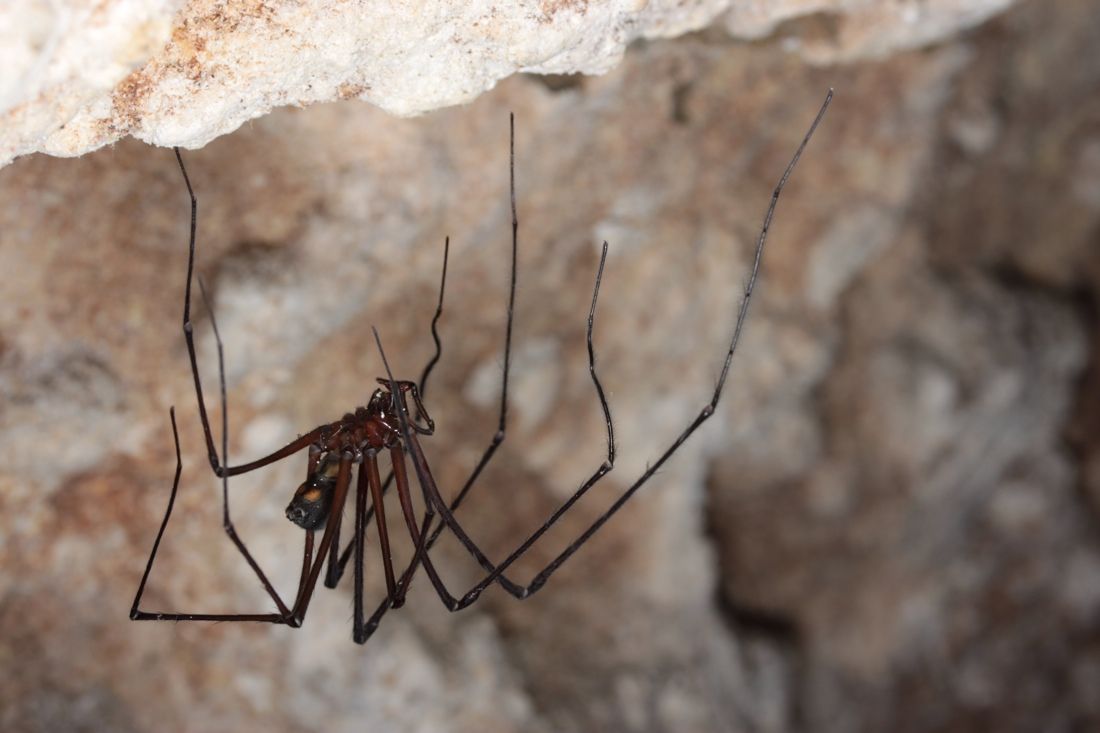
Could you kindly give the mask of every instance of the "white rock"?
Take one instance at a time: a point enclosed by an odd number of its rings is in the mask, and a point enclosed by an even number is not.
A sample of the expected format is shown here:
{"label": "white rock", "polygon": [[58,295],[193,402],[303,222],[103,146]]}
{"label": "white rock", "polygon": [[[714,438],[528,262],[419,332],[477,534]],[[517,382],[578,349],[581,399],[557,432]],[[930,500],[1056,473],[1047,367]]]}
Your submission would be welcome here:
{"label": "white rock", "polygon": [[882,57],[896,51],[915,48],[942,40],[959,30],[975,26],[1012,5],[1015,0],[929,0],[899,3],[895,0],[787,0],[783,2],[764,0],[742,0],[732,3],[723,20],[728,33],[736,37],[758,39],[771,35],[783,22],[815,15],[821,20],[815,27],[802,28],[800,36],[792,37],[792,47],[811,62],[824,64]]}
{"label": "white rock", "polygon": [[725,27],[735,36],[756,37],[770,33],[780,21],[813,13],[836,15],[836,28],[825,38],[793,39],[793,46],[817,61],[873,55],[936,40],[961,27],[972,25],[1010,4],[1012,0],[928,0],[917,5],[849,0],[789,0],[775,3],[752,0],[457,0],[421,4],[406,0],[109,0],[93,3],[88,0],[13,0],[0,6],[0,69],[0,166],[31,151],[75,156],[130,135],[154,144],[198,147],[277,107],[358,97],[397,115],[411,115],[470,101],[514,72],[600,74],[613,67],[633,39],[674,36],[705,26],[725,10]]}

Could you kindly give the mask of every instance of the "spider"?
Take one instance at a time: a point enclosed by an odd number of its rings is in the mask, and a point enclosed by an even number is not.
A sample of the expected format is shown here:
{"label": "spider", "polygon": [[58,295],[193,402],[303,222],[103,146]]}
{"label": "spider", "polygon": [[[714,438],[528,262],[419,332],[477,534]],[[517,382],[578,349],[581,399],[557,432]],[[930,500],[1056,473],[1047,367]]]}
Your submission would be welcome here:
{"label": "spider", "polygon": [[[386,373],[366,404],[334,422],[317,427],[269,455],[241,465],[228,466],[228,425],[223,343],[201,277],[198,288],[210,314],[218,355],[222,437],[220,454],[215,446],[197,363],[191,307],[196,245],[197,200],[179,150],[174,151],[191,201],[189,248],[183,311],[183,327],[202,428],[213,472],[221,481],[224,530],[257,577],[278,610],[266,613],[149,612],[140,609],[141,600],[174,506],[183,467],[174,407],[169,412],[176,456],[176,468],[167,506],[129,613],[132,620],[264,622],[300,628],[326,561],[325,586],[335,587],[353,558],[353,640],[362,645],[374,633],[386,611],[403,606],[409,586],[421,565],[445,608],[454,612],[472,604],[493,583],[521,601],[535,594],[679,449],[716,410],[745,321],[778,198],[833,98],[831,89],[775,187],[768,206],[723,363],[711,399],[649,467],[595,521],[525,585],[506,576],[507,570],[583,496],[613,468],[616,452],[611,410],[596,369],[593,333],[598,297],[609,246],[603,242],[585,331],[590,376],[606,425],[606,459],[539,527],[500,562],[492,562],[464,530],[454,515],[506,437],[513,318],[517,278],[518,222],[516,211],[514,117],[510,117],[510,149],[511,259],[498,428],[473,469],[450,503],[444,500],[420,444],[420,437],[432,436],[436,428],[423,402],[427,381],[443,350],[437,328],[443,307],[450,239],[445,240],[438,302],[430,327],[435,349],[418,382],[394,379],[377,330],[372,330]],[[236,532],[229,509],[228,478],[271,465],[306,450],[305,481],[295,490],[285,515],[305,531],[303,558],[298,588],[290,605],[283,600]],[[462,594],[453,595],[437,571],[428,552],[447,528],[486,572],[482,578]],[[368,618],[363,604],[366,529],[372,518],[377,527],[378,543],[387,588],[386,597]],[[391,483],[395,485],[404,524],[415,549],[401,573],[395,571],[383,498]],[[339,534],[353,476],[356,472],[353,536],[342,553]],[[424,499],[422,517],[415,516],[408,462]],[[379,469],[380,453],[388,453],[391,466],[389,477],[383,482]]]}

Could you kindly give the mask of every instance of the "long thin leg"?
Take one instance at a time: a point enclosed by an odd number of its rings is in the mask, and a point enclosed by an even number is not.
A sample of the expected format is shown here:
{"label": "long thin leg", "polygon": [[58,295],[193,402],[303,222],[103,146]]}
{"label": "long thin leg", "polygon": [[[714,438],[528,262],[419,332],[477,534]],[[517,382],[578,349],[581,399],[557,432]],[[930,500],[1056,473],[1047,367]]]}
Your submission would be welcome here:
{"label": "long thin leg", "polygon": [[[479,460],[450,505],[450,511],[454,513],[461,504],[506,437],[508,400],[507,400],[511,358],[511,346],[513,330],[518,267],[518,220],[516,200],[515,161],[515,135],[514,114],[510,113],[509,120],[510,135],[509,156],[509,170],[511,227],[512,237],[509,294],[506,318],[504,356],[503,363],[499,413],[497,430]],[[446,523],[442,522],[433,530],[427,545],[429,549],[435,544]]]}
{"label": "long thin leg", "polygon": [[[223,503],[223,529],[244,558],[279,610],[280,614],[236,614],[148,613],[138,610],[138,604],[173,508],[181,469],[177,429],[173,408],[171,418],[177,454],[177,472],[170,497],[169,504],[131,611],[131,617],[136,620],[156,619],[161,620],[203,620],[240,621],[255,620],[299,626],[299,620],[292,618],[290,611],[238,535],[230,515],[227,478],[233,471],[221,472]],[[200,279],[200,291],[209,311],[217,345],[222,405],[223,455],[228,455],[227,405],[224,372],[224,350],[213,311],[209,306],[204,287]],[[304,583],[308,580],[306,572],[310,564],[314,541],[313,532],[307,532],[304,542],[303,565],[296,597],[296,606],[303,598]],[[311,449],[307,469],[307,476],[315,470],[319,454]],[[237,472],[244,472],[245,467],[238,467]]]}
{"label": "long thin leg", "polygon": [[[418,528],[410,491],[403,450],[398,444],[390,448],[393,473],[400,504],[407,529],[416,549],[413,558],[394,599],[386,604],[389,608],[399,607],[404,601],[404,595],[408,586],[407,578],[411,581],[411,576],[416,567],[423,564],[435,589],[444,603],[451,606],[458,601],[450,595],[429,557],[425,554],[427,537],[425,530],[432,520],[434,512],[430,503],[426,505],[422,528]],[[377,472],[376,457],[372,455],[367,459],[372,472]]]}
{"label": "long thin leg", "polygon": [[[425,395],[428,379],[442,355],[442,342],[438,332],[438,323],[442,315],[449,257],[449,237],[445,237],[445,242],[437,305],[430,326],[431,335],[435,345],[435,352],[426,364],[422,372],[419,382],[418,389],[421,396]],[[349,543],[340,557],[335,573],[335,577],[329,587],[334,587],[339,582],[352,555],[356,551],[355,538]],[[368,508],[365,519],[368,524],[376,511],[375,507],[382,507],[381,501],[376,498]],[[392,469],[381,486],[381,493],[383,497],[392,483],[394,477]]]}
{"label": "long thin leg", "polygon": [[[354,537],[350,546],[355,548],[354,556],[353,619],[353,639],[357,640],[363,636],[364,628],[364,606],[363,601],[365,568],[364,567],[365,529],[366,527],[365,516],[367,504],[367,466],[364,462],[360,464],[357,483],[355,523]],[[392,579],[392,566],[387,565],[387,583]],[[388,598],[392,598],[394,590],[391,584],[388,588]]]}
{"label": "long thin leg", "polygon": [[[173,149],[190,198],[190,219],[188,261],[182,326],[192,372],[200,418],[207,447],[210,465],[217,476],[242,474],[278,461],[317,441],[323,430],[323,425],[265,457],[237,467],[222,466],[215,446],[204,397],[198,365],[191,316],[191,295],[195,261],[197,222],[197,200],[178,147]],[[221,388],[225,393],[224,373],[222,369]],[[221,359],[222,345],[218,338],[219,359]],[[209,309],[213,321],[213,311]]]}
{"label": "long thin leg", "polygon": [[[437,525],[427,541],[426,548],[430,548],[437,540],[444,526],[450,526],[463,543],[488,572],[494,567],[458,525],[451,514],[463,501],[478,478],[505,439],[507,423],[507,401],[518,267],[518,218],[516,200],[515,169],[515,136],[514,115],[510,115],[509,183],[512,236],[509,295],[506,320],[504,358],[502,373],[500,407],[497,431],[448,509],[435,491],[435,501],[428,501],[428,507],[437,504],[445,518]],[[609,462],[613,462],[614,451],[611,419],[603,391],[595,372],[591,341],[591,328],[599,282],[598,278],[589,319],[588,340],[591,373],[604,411],[608,429]],[[501,574],[497,580],[505,589],[514,594],[522,593],[522,588]],[[601,276],[607,250],[605,242],[600,265]],[[600,476],[593,479],[592,484],[610,470],[609,466],[599,470]],[[426,470],[421,466],[418,471]]]}
{"label": "long thin leg", "polygon": [[[330,520],[326,526],[314,561],[303,588],[298,593],[294,609],[290,611],[287,623],[291,625],[300,625],[305,616],[320,574],[335,538],[336,525]],[[333,494],[330,517],[340,516],[343,512],[350,483],[351,467],[355,459],[351,453],[345,452],[341,456]]]}
{"label": "long thin leg", "polygon": [[[520,597],[526,598],[538,591],[554,573],[624,505],[664,464],[699,427],[715,413],[743,327],[761,263],[768,232],[780,194],[830,104],[834,91],[830,89],[818,113],[776,186],[772,195],[757,242],[752,268],[736,318],[725,360],[711,399],[658,459],[586,530],[541,571],[534,578]],[[457,604],[445,603],[451,611],[470,605],[513,562],[574,502],[598,479],[595,474],[553,514],[549,520],[503,562],[467,592]],[[418,443],[408,425],[402,402],[397,400],[398,414],[406,444],[412,456],[422,488],[440,512],[448,527],[458,535],[462,529],[449,521],[438,498],[439,494]],[[462,542],[481,561],[484,557],[473,544]],[[392,384],[396,387],[383,352],[382,357]],[[376,331],[375,336],[381,353],[380,340]]]}
{"label": "long thin leg", "polygon": [[[416,571],[422,563],[426,556],[427,529],[434,516],[429,510],[424,516],[417,534],[420,538],[420,542],[418,542],[413,557],[403,572],[398,584],[398,593],[404,595]],[[362,644],[366,642],[378,627],[382,618],[393,606],[390,600],[386,599],[378,605],[375,611],[363,626],[362,636],[354,638],[356,642]]]}
{"label": "long thin leg", "polygon": [[353,640],[360,644],[364,643],[377,625],[377,620],[372,617],[373,623],[369,629],[364,621],[363,593],[364,589],[364,558],[365,532],[368,519],[366,515],[366,496],[368,483],[374,506],[379,507],[375,516],[378,522],[380,540],[387,585],[387,598],[383,605],[387,608],[402,605],[411,573],[406,570],[399,585],[395,582],[386,526],[381,500],[382,489],[378,470],[376,453],[369,450],[360,469],[357,492],[357,505],[355,538],[352,545],[355,549],[354,583],[353,600],[354,605]]}
{"label": "long thin leg", "polygon": [[[512,237],[509,294],[505,333],[505,342],[499,417],[497,431],[449,507],[452,512],[461,504],[476,481],[505,439],[507,422],[507,398],[517,279],[518,229],[515,177],[515,137],[514,114],[510,114],[509,124],[510,130],[509,162],[510,198]],[[432,321],[432,334],[437,348],[436,353],[425,369],[420,381],[420,393],[425,393],[427,379],[441,352],[441,344],[435,327],[442,311],[443,297],[447,266],[448,238],[445,242],[445,250],[438,305]],[[446,523],[442,522],[435,528],[427,542],[429,550],[438,539]],[[349,545],[341,559],[340,573],[347,562],[353,548]],[[503,587],[513,586],[513,590],[518,589],[508,578],[501,578]],[[393,477],[392,472],[386,479],[384,489],[388,488]],[[602,390],[597,381],[597,387],[602,397]]]}
{"label": "long thin leg", "polygon": [[[388,598],[399,604],[404,602],[403,596],[399,598],[396,593],[396,583],[394,575],[390,545],[383,501],[383,493],[376,460],[369,460],[367,467],[367,475],[372,501],[372,507],[376,509],[374,516],[376,521],[387,587]],[[364,511],[364,523],[369,520]],[[362,538],[362,534],[357,534],[357,540]]]}
{"label": "long thin leg", "polygon": [[426,365],[419,380],[419,391],[421,395],[425,395],[428,379],[441,357],[442,351],[442,343],[438,331],[438,324],[443,311],[444,295],[449,255],[449,235],[445,240],[443,262],[439,288],[437,306],[430,324],[430,330],[435,346],[435,352]]}
{"label": "long thin leg", "polygon": [[302,591],[304,589],[312,562],[315,539],[315,534],[314,530],[306,530],[306,535],[304,545],[302,566],[297,590],[295,596],[295,604],[300,602]]}
{"label": "long thin leg", "polygon": [[[315,536],[314,530],[306,530],[306,538],[304,550],[304,555],[295,603],[297,603],[299,599],[301,591],[304,587],[308,576],[308,572],[311,565]],[[317,468],[322,452],[320,448],[316,446],[311,446],[309,450],[307,463],[306,480],[312,478]]]}
{"label": "long thin leg", "polygon": [[[228,472],[223,471],[221,477],[223,500],[223,529],[245,559],[284,617],[291,613],[239,536],[231,519],[228,489]],[[227,395],[224,376],[224,353],[216,320],[210,308],[212,326],[216,341],[220,379],[220,387],[222,427],[222,456],[228,457],[228,416]],[[201,278],[199,282],[203,300],[208,303]]]}
{"label": "long thin leg", "polygon": [[342,521],[342,512],[339,514],[330,514],[327,521],[331,528],[333,540],[329,548],[326,575],[324,582],[325,587],[335,588],[339,578],[338,569],[340,533]]}
{"label": "long thin leg", "polygon": [[[361,548],[356,550],[354,605],[353,640],[359,644],[364,644],[377,628],[383,615],[391,608],[396,608],[403,604],[407,590],[415,572],[421,564],[427,564],[434,583],[441,589],[442,583],[426,555],[427,530],[435,516],[431,508],[427,507],[421,525],[417,529],[401,448],[395,447],[390,450],[393,468],[391,475],[395,477],[399,499],[408,530],[415,544],[415,550],[413,556],[396,585],[388,591],[387,597],[376,609],[369,619],[363,621],[363,592],[362,583],[363,562]],[[372,490],[381,493],[376,454],[371,452],[366,455],[362,471],[368,471]],[[363,547],[365,521],[361,530],[357,529],[357,548]],[[387,568],[387,584],[393,569],[388,557],[384,551]]]}
{"label": "long thin leg", "polygon": [[[405,429],[406,445],[415,446],[414,462],[421,485],[427,487],[425,497],[428,510],[425,527],[430,524],[433,505],[448,513],[423,545],[426,552],[438,538],[444,526],[450,526],[467,548],[500,585],[513,595],[521,598],[527,595],[526,589],[503,576],[503,568],[498,571],[466,534],[450,514],[462,500],[492,455],[500,441],[495,441],[484,454],[449,509],[444,504],[414,434]],[[604,391],[595,368],[595,356],[592,339],[596,307],[608,250],[606,241],[602,248],[587,324],[586,335],[590,372],[604,415],[607,431],[608,457],[572,500],[558,511],[534,537],[509,560],[509,565],[532,544],[586,491],[611,470],[615,455],[613,424]],[[516,226],[513,166],[512,193],[513,230],[513,263],[511,296],[507,329],[501,408],[501,428],[497,435],[502,441],[507,409],[507,380],[514,296],[517,231]],[[456,610],[461,602],[448,593],[428,559],[424,563],[440,598],[447,607]],[[380,606],[372,618],[376,626],[386,609]],[[392,393],[397,388],[386,363]],[[403,428],[409,428],[403,410],[399,409],[399,416],[403,421]],[[395,454],[393,458],[395,467],[403,462],[403,457]],[[415,561],[406,572],[409,577],[416,570]],[[385,364],[385,356],[379,340],[379,349]],[[464,604],[473,603],[473,598]]]}
{"label": "long thin leg", "polygon": [[[423,564],[431,582],[444,604],[449,605],[455,603],[456,599],[450,595],[429,556],[425,553],[427,536],[423,532],[418,530],[411,500],[408,477],[406,469],[404,451],[401,446],[393,446],[390,451],[397,490],[408,530],[416,549],[414,561]],[[430,524],[434,514],[433,503],[426,500],[424,521],[426,526]]]}
{"label": "long thin leg", "polygon": [[131,620],[215,621],[251,621],[283,624],[287,622],[284,613],[250,614],[171,613],[141,611],[139,607],[144,591],[172,513],[182,472],[182,463],[177,426],[173,407],[170,414],[176,457],[176,467],[168,504],[135,596],[130,612]]}
{"label": "long thin leg", "polygon": [[[556,510],[547,521],[522,544],[500,565],[494,566],[485,556],[453,517],[452,509],[447,507],[439,492],[415,433],[411,431],[404,436],[425,496],[425,501],[440,513],[442,520],[427,544],[429,549],[443,527],[447,526],[490,575],[491,581],[495,580],[508,592],[518,598],[525,598],[530,593],[525,587],[517,584],[503,575],[504,570],[517,560],[547,531],[593,486],[612,470],[615,458],[614,430],[608,402],[596,370],[596,361],[593,343],[593,331],[599,292],[609,246],[605,242],[602,247],[586,329],[586,339],[590,375],[595,387],[605,422],[607,434],[607,458],[569,499]],[[399,405],[399,420],[403,419],[403,411]]]}

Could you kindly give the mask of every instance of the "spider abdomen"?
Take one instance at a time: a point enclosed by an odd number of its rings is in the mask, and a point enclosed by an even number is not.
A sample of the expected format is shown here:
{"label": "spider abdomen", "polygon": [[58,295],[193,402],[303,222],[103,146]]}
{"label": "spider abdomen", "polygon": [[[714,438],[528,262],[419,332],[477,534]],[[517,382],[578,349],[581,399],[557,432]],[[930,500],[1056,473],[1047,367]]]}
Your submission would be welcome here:
{"label": "spider abdomen", "polygon": [[331,509],[333,490],[335,483],[334,479],[314,476],[306,481],[299,487],[286,510],[286,515],[289,520],[301,528],[308,530],[315,530],[320,528],[324,523]]}

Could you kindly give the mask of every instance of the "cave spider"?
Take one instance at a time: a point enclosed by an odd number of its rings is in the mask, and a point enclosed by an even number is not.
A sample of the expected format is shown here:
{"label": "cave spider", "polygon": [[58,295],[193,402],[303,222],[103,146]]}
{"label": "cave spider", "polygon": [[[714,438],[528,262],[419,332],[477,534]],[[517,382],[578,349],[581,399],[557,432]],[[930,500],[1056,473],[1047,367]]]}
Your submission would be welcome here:
{"label": "cave spider", "polygon": [[[190,309],[196,245],[197,201],[179,150],[174,151],[191,201],[190,235],[183,315],[183,327],[202,427],[212,469],[222,484],[223,528],[276,605],[276,612],[235,614],[143,611],[139,606],[177,496],[182,464],[174,407],[170,412],[177,464],[168,504],[130,610],[131,620],[262,622],[300,627],[326,561],[325,586],[335,587],[353,558],[353,640],[361,645],[372,635],[386,611],[403,605],[410,582],[422,565],[445,608],[454,612],[475,602],[489,585],[496,584],[518,599],[529,598],[665,464],[697,429],[713,415],[720,398],[746,318],[770,226],[780,194],[830,104],[833,93],[831,89],[773,191],[756,244],[752,266],[734,322],[724,362],[710,401],[646,470],[606,510],[527,584],[517,583],[504,573],[589,490],[614,467],[615,441],[609,404],[596,370],[593,331],[597,301],[608,249],[604,242],[597,269],[586,330],[589,373],[606,423],[607,458],[547,520],[498,564],[490,560],[464,530],[454,515],[505,438],[508,403],[507,399],[517,272],[518,220],[516,212],[514,118],[510,118],[510,198],[512,221],[511,263],[498,429],[463,485],[449,504],[441,495],[418,438],[431,436],[436,428],[422,400],[427,381],[442,352],[437,328],[443,305],[450,240],[445,241],[438,304],[430,326],[436,349],[418,383],[394,379],[377,330],[372,330],[386,373],[365,406],[312,430],[269,455],[241,465],[228,466],[228,426],[223,346],[212,309],[208,305],[218,353],[222,436],[220,457],[214,441],[198,368]],[[307,450],[306,479],[296,490],[285,514],[306,532],[299,585],[290,606],[282,599],[236,532],[229,511],[228,479],[272,464]],[[428,552],[445,529],[449,530],[485,571],[485,575],[466,592],[454,596],[439,575]],[[378,542],[387,588],[386,598],[368,618],[363,602],[366,529],[372,518],[378,529]],[[414,547],[412,558],[398,575],[393,564],[383,498],[391,483],[395,484],[404,524]],[[353,538],[340,553],[340,531],[353,476],[356,472]],[[419,520],[413,507],[407,459],[423,495],[424,509]],[[380,477],[378,454],[388,452],[392,471],[384,482]],[[199,289],[205,302],[207,293],[200,278]],[[319,545],[314,535],[323,529]]]}

